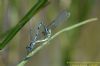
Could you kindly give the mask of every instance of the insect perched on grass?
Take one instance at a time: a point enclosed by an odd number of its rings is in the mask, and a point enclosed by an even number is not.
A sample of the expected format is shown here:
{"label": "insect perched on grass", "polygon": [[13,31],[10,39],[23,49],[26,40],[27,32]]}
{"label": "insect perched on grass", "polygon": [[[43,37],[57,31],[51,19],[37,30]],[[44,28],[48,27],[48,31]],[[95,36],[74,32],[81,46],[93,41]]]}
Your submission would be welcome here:
{"label": "insect perched on grass", "polygon": [[31,52],[36,44],[46,41],[50,38],[51,34],[51,30],[55,29],[55,28],[61,24],[66,20],[69,18],[70,14],[70,13],[65,10],[63,10],[56,18],[56,19],[51,22],[52,23],[48,25],[48,26],[43,23],[45,22],[42,21],[38,24],[37,25],[34,29],[36,30],[34,30],[35,34],[33,37],[32,37],[32,33],[31,31],[31,36],[32,38],[31,41],[30,43],[26,48],[28,52]]}

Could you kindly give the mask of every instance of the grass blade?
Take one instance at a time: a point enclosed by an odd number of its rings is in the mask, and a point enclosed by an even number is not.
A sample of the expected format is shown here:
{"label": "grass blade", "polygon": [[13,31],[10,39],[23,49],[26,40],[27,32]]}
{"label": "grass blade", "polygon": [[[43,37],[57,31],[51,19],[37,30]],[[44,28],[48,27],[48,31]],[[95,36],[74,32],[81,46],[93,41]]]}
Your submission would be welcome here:
{"label": "grass blade", "polygon": [[48,0],[38,0],[36,4],[34,5],[33,6],[29,11],[18,23],[7,35],[4,40],[0,43],[0,50],[4,48],[8,43],[9,41],[13,39],[13,38],[24,25],[33,17],[33,14],[34,16],[37,12],[38,11],[45,6],[48,2]]}

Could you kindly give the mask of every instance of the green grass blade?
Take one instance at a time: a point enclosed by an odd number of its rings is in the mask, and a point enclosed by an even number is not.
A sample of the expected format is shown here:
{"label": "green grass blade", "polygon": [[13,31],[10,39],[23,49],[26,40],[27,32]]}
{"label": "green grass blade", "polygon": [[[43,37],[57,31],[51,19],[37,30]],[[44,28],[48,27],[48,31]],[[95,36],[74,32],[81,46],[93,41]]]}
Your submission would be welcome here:
{"label": "green grass blade", "polygon": [[13,38],[24,25],[33,17],[33,14],[34,16],[37,12],[38,11],[45,6],[48,2],[48,0],[38,0],[36,4],[34,5],[33,6],[30,10],[18,23],[7,35],[4,40],[0,43],[0,50],[4,48],[8,43],[9,41],[13,39]]}

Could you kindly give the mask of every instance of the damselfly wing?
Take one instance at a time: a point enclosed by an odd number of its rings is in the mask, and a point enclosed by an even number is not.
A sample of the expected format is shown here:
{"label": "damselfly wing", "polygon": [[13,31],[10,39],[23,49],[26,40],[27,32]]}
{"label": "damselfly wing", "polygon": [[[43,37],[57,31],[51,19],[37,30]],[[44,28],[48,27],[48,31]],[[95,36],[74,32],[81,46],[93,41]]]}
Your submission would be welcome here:
{"label": "damselfly wing", "polygon": [[70,13],[65,10],[63,10],[56,18],[56,19],[52,21],[52,23],[47,26],[48,25],[45,25],[43,21],[42,21],[35,26],[35,31],[34,29],[35,34],[33,36],[31,32],[32,39],[30,43],[27,47],[27,49],[29,52],[32,51],[32,50],[37,43],[43,42],[48,40],[48,39],[51,35],[51,31],[57,27],[57,26],[61,25],[64,21],[68,19],[70,15]]}

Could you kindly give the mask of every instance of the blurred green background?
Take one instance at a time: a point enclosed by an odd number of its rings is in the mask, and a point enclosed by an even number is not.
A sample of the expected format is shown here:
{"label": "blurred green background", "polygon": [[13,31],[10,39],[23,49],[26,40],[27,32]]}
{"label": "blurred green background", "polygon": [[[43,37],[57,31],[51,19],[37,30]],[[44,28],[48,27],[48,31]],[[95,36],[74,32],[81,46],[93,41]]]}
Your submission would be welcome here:
{"label": "blurred green background", "polygon": [[[92,61],[93,62],[100,61],[100,39],[100,24],[99,20],[98,21],[86,24],[73,30],[71,30],[60,35],[51,41],[49,45],[43,48],[42,50],[35,54],[25,66],[65,66],[69,65],[65,62],[73,61],[82,62]],[[54,30],[52,31],[55,33],[65,27],[72,25],[90,18],[96,17],[99,19],[100,17],[100,3],[99,5],[100,0],[48,0],[50,1],[49,5],[39,11],[17,34],[1,52],[0,50],[0,66],[16,66],[26,55],[27,54],[26,47],[29,44],[30,40],[30,34],[29,31],[31,30],[29,29],[34,27],[36,23],[42,20],[45,21],[46,24],[50,24],[53,19],[63,10],[65,9],[69,11],[71,14],[71,15],[68,21],[67,21],[61,26]],[[1,42],[6,35],[18,22],[29,10],[34,4],[37,1],[35,0],[0,0],[0,40]]]}

